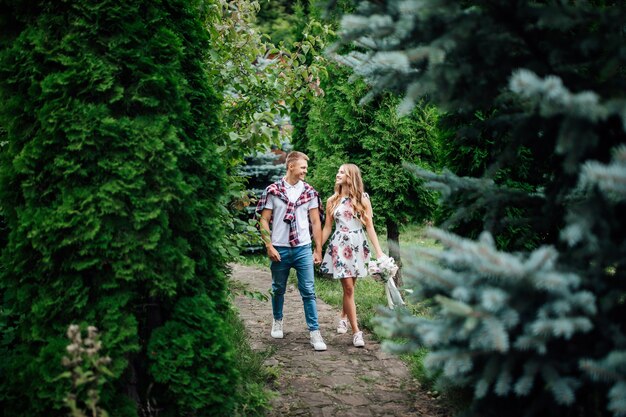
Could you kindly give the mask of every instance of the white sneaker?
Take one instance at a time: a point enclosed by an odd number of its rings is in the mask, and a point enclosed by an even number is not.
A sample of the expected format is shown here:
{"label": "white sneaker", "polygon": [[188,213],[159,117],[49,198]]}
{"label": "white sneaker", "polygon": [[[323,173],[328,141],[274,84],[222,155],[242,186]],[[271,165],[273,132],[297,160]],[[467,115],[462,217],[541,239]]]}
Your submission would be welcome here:
{"label": "white sneaker", "polygon": [[283,320],[276,320],[274,319],[273,321],[271,333],[271,337],[273,338],[277,338],[282,339],[283,337]]}
{"label": "white sneaker", "polygon": [[310,342],[316,351],[325,351],[327,348],[326,344],[324,343],[323,339],[319,330],[315,330],[310,332]]}
{"label": "white sneaker", "polygon": [[358,331],[360,332],[355,333],[353,337],[353,345],[356,347],[364,347],[365,345],[364,338],[363,340],[363,335],[362,331]]}
{"label": "white sneaker", "polygon": [[347,333],[348,329],[348,324],[347,320],[343,319],[340,319],[338,325],[337,329],[337,333],[342,334],[343,334]]}

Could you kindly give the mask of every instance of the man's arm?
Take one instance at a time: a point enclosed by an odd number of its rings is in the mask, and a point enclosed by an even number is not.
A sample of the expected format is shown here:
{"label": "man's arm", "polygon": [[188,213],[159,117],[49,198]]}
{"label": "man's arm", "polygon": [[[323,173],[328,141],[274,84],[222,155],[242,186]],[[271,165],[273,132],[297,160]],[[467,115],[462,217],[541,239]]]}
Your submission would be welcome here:
{"label": "man's arm", "polygon": [[313,239],[315,244],[314,255],[314,263],[319,265],[322,261],[322,230],[320,216],[318,207],[309,210],[309,217],[311,222],[313,235]]}
{"label": "man's arm", "polygon": [[262,240],[264,241],[269,259],[276,262],[280,262],[281,260],[280,255],[274,247],[271,242],[271,236],[269,224],[272,217],[272,209],[263,209],[259,220],[261,235]]}

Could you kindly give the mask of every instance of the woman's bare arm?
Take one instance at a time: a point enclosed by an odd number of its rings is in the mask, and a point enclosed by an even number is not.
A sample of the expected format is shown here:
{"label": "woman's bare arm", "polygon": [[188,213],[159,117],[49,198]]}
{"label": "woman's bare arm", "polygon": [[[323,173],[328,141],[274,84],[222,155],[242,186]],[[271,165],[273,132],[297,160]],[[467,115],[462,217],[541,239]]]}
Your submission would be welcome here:
{"label": "woman's bare arm", "polygon": [[384,254],[380,246],[377,234],[374,227],[373,218],[373,210],[369,198],[364,198],[362,201],[365,207],[365,228],[370,242],[375,250],[377,259],[382,257]]}

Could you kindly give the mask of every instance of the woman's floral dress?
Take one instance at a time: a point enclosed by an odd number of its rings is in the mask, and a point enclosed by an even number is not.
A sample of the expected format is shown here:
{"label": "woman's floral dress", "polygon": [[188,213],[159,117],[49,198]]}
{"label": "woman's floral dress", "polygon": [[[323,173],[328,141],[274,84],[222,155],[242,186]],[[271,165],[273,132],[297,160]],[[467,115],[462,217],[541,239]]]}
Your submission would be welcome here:
{"label": "woman's floral dress", "polygon": [[332,274],[335,279],[354,277],[366,277],[368,272],[367,267],[370,260],[370,252],[365,235],[363,225],[360,220],[356,217],[349,197],[344,197],[336,209],[333,214],[335,222],[335,230],[331,237],[330,242],[326,250],[322,263],[320,267],[320,271],[325,274]]}

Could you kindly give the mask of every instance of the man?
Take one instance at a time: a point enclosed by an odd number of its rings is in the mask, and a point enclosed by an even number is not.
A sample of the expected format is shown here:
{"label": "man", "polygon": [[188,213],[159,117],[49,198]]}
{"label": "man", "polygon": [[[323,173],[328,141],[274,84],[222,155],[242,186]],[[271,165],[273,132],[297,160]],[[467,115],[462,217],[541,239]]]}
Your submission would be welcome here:
{"label": "man", "polygon": [[[314,283],[314,264],[321,264],[322,254],[321,203],[318,193],[304,181],[308,167],[308,157],[303,153],[295,151],[289,153],[286,158],[287,173],[281,180],[272,184],[266,188],[255,210],[260,214],[260,225],[262,237],[266,245],[268,257],[271,261],[272,283],[272,299],[273,321],[271,333],[272,338],[283,338],[283,305],[288,276],[291,268],[296,270],[299,290],[303,303],[306,322],[310,335],[310,343],[316,351],[322,351],[327,349],[319,330]],[[310,228],[312,231],[315,248],[312,255],[311,251],[312,243]]]}

